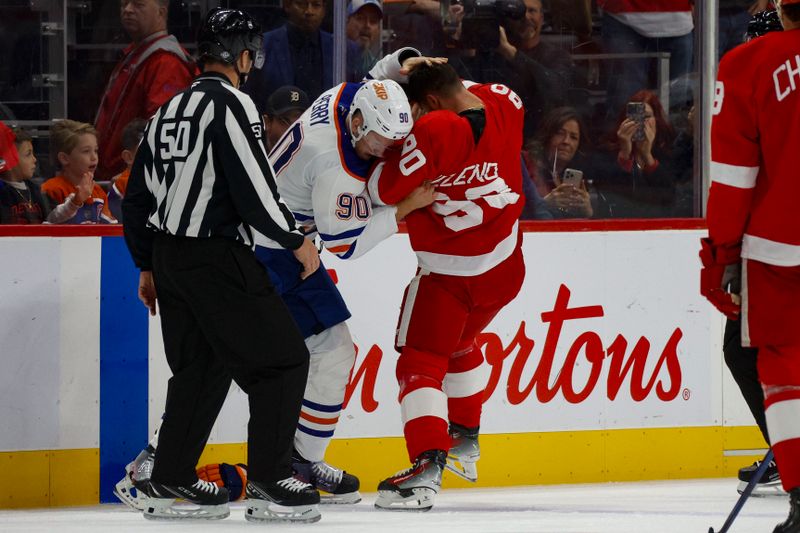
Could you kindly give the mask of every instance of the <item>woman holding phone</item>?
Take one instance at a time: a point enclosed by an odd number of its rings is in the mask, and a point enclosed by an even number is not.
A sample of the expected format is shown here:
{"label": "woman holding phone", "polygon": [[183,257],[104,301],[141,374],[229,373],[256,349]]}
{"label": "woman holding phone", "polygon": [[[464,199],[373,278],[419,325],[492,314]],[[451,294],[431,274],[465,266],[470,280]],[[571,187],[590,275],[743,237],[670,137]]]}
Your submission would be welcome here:
{"label": "woman holding phone", "polygon": [[580,152],[581,145],[587,146],[586,129],[580,116],[574,108],[562,107],[553,110],[546,115],[536,136],[530,144],[526,156],[526,162],[530,174],[554,219],[577,218],[592,218],[594,211]]}
{"label": "woman holding phone", "polygon": [[675,176],[672,149],[675,133],[656,94],[650,91],[642,90],[633,95],[621,111],[615,127],[606,137],[593,165],[596,172],[596,184],[610,216],[618,218],[657,218],[671,216],[675,197]]}

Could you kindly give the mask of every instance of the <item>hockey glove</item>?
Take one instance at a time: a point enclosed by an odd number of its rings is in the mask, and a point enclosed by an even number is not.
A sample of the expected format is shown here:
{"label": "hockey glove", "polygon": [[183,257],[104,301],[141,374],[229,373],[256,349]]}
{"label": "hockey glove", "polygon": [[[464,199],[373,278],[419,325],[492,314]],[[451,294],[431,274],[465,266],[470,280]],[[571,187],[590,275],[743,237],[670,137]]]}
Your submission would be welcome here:
{"label": "hockey glove", "polygon": [[230,501],[235,501],[243,499],[247,482],[247,478],[246,465],[242,464],[233,465],[225,463],[203,465],[197,469],[197,474],[199,478],[216,484],[217,486],[226,488],[229,492],[229,497]]}
{"label": "hockey glove", "polygon": [[701,244],[700,258],[703,266],[700,279],[700,293],[716,308],[731,320],[738,320],[740,312],[740,305],[738,297],[724,290],[726,267],[740,261],[741,248],[737,246],[716,246],[707,238],[702,238]]}

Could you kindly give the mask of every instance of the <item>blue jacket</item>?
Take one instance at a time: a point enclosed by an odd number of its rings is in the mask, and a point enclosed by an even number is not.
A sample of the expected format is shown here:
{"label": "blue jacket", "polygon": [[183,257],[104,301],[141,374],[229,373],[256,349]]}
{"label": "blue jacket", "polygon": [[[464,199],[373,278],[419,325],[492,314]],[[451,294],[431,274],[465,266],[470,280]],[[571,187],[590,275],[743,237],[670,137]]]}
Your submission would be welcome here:
{"label": "blue jacket", "polygon": [[[294,85],[305,91],[312,103],[322,92],[310,91],[305,79],[296,79],[291,54],[288,36],[287,27],[284,25],[276,29],[263,34],[263,50],[265,57],[263,69],[253,71],[243,89],[253,99],[261,113],[265,111],[267,99],[278,88],[285,85]],[[322,53],[322,88],[323,92],[333,86],[333,34],[318,29],[320,36],[320,45]],[[360,81],[366,73],[356,72],[360,50],[355,43],[348,41],[347,53],[348,63],[345,81]]]}

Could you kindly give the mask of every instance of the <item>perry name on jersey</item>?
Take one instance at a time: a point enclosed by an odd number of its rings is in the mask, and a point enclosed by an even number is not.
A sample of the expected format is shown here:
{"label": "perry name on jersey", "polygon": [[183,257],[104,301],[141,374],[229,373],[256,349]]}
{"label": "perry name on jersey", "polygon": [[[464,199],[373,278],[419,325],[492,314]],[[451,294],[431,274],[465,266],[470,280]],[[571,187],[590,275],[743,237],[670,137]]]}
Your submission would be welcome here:
{"label": "perry name on jersey", "polygon": [[[358,257],[398,230],[393,207],[373,207],[365,185],[371,162],[358,157],[352,144],[347,118],[352,100],[363,83],[344,83],[323,93],[284,134],[269,155],[276,176],[279,193],[308,237],[313,238],[318,234],[327,249],[343,259]],[[261,246],[275,248],[276,244],[259,236],[255,242]]]}

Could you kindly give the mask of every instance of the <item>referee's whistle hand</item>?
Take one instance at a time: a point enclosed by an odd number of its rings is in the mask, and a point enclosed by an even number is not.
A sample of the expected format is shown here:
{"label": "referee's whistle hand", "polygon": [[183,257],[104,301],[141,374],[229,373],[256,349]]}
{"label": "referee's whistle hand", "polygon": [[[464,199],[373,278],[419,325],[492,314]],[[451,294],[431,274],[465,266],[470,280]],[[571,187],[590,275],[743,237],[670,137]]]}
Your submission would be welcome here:
{"label": "referee's whistle hand", "polygon": [[316,271],[319,267],[320,263],[319,254],[317,249],[313,242],[305,238],[303,244],[297,249],[293,251],[294,255],[303,266],[303,270],[301,273],[301,279],[305,279]]}
{"label": "referee's whistle hand", "polygon": [[139,298],[149,310],[151,316],[155,316],[156,312],[156,305],[157,297],[152,272],[148,271],[141,271],[140,274],[138,293]]}

